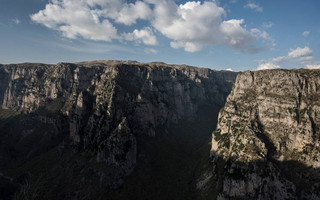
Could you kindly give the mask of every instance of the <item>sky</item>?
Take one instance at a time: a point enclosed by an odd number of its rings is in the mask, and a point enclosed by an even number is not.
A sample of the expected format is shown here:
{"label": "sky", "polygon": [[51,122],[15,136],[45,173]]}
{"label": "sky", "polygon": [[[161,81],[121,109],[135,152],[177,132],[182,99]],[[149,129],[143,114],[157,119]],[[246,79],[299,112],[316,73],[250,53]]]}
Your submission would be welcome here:
{"label": "sky", "polygon": [[152,62],[159,61],[171,64],[183,64],[220,70],[228,70],[239,71],[283,68],[288,69],[299,68],[320,69],[320,0],[218,0],[196,1],[174,0],[29,0],[0,0],[0,64],[31,62],[54,64],[60,62],[75,62],[97,60],[135,60],[139,62]]}

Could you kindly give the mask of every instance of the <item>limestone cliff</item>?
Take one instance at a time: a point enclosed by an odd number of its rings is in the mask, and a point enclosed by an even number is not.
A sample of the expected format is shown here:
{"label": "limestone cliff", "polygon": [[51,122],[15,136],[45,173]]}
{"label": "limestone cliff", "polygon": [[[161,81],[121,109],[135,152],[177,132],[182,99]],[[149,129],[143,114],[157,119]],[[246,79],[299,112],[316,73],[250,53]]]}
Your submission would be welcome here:
{"label": "limestone cliff", "polygon": [[219,114],[218,125],[212,136],[212,147],[211,152],[214,166],[212,175],[215,183],[216,197],[222,199],[320,199],[320,128],[320,99],[320,70],[268,70],[264,71],[245,72],[238,75],[237,79],[224,107]]}
{"label": "limestone cliff", "polygon": [[[3,131],[0,136],[2,144],[0,159],[6,163],[1,166],[1,170],[13,175],[30,172],[31,166],[45,165],[44,169],[49,170],[51,174],[59,174],[54,178],[41,169],[31,172],[31,182],[23,185],[32,185],[33,189],[32,196],[37,184],[49,184],[48,180],[52,180],[50,194],[58,195],[56,191],[61,191],[61,187],[68,185],[73,188],[54,198],[68,199],[74,196],[92,198],[94,194],[88,194],[80,190],[88,184],[92,187],[98,183],[104,188],[115,188],[122,184],[126,176],[130,174],[136,165],[139,146],[137,139],[142,136],[156,136],[158,132],[182,120],[193,120],[197,118],[200,108],[221,107],[230,91],[237,73],[215,71],[207,69],[185,66],[168,65],[163,63],[151,63],[145,64],[134,62],[106,61],[96,61],[79,63],[60,63],[56,65],[35,64],[29,63],[0,66],[0,102],[2,109],[0,123]],[[23,195],[28,195],[31,189],[25,186]],[[13,156],[19,162],[11,162]],[[57,162],[51,167],[46,166],[53,162]],[[13,173],[8,167],[18,171]],[[41,187],[38,192],[43,196]],[[92,188],[92,193],[98,188]]]}

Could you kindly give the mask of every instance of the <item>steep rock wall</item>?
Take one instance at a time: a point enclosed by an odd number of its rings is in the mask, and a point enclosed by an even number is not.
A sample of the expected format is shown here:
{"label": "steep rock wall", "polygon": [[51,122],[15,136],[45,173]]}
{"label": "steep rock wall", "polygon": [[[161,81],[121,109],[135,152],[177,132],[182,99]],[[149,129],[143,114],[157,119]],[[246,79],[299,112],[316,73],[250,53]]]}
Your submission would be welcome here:
{"label": "steep rock wall", "polygon": [[[138,147],[137,138],[141,135],[155,136],[158,130],[166,128],[170,125],[184,119],[192,120],[197,118],[197,114],[202,106],[222,106],[231,89],[237,74],[232,72],[221,72],[193,67],[169,65],[162,63],[155,63],[143,64],[132,62],[103,61],[80,63],[60,63],[56,65],[32,64],[28,63],[15,65],[0,65],[0,75],[5,78],[1,79],[0,98],[2,109],[14,111],[27,116],[32,115],[34,119],[38,119],[42,122],[49,122],[59,128],[55,128],[56,132],[62,130],[69,134],[70,143],[80,152],[89,152],[96,158],[96,162],[106,164],[117,171],[112,173],[113,178],[106,172],[95,170],[94,174],[98,175],[105,186],[116,187],[122,183],[125,176],[131,173],[136,164]],[[61,148],[65,147],[69,142],[61,141]],[[62,128],[61,121],[65,122]]]}
{"label": "steep rock wall", "polygon": [[319,115],[320,107],[320,70],[269,70],[265,71],[246,72],[239,74],[232,91],[224,107],[220,112],[217,128],[212,136],[212,147],[211,151],[214,164],[213,172],[219,199],[242,198],[275,199],[319,199],[320,135],[320,120]]}

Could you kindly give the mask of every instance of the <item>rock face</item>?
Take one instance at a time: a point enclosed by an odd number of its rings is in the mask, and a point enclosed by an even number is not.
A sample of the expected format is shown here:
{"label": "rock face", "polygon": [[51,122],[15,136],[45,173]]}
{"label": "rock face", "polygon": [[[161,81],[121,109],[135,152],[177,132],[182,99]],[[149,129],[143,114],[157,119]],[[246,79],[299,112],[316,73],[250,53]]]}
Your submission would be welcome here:
{"label": "rock face", "polygon": [[239,74],[232,90],[223,109],[219,113],[218,125],[212,136],[212,145],[211,152],[214,165],[213,174],[217,199],[225,199],[320,199],[320,128],[320,97],[320,70],[269,70],[265,71],[246,72]]}
{"label": "rock face", "polygon": [[[34,159],[38,159],[41,154],[58,156],[59,166],[51,167],[52,172],[61,174],[61,170],[67,174],[67,180],[77,182],[76,189],[69,189],[79,195],[87,195],[90,199],[90,194],[82,194],[78,191],[92,180],[97,179],[103,187],[118,187],[132,171],[136,164],[139,145],[136,139],[143,135],[155,136],[159,129],[163,129],[184,119],[193,120],[197,117],[197,113],[202,106],[223,105],[236,77],[236,73],[228,72],[222,72],[186,66],[167,65],[163,63],[156,63],[142,64],[134,62],[102,61],[80,63],[60,63],[56,65],[32,64],[4,65],[0,66],[0,104],[4,113],[13,112],[11,119],[18,120],[17,125],[21,124],[23,131],[10,125],[11,121],[6,122],[0,137],[2,143],[14,135],[15,139],[11,139],[3,147],[4,151],[10,149],[11,154],[2,154],[0,159],[8,161],[14,155],[25,162]],[[60,177],[50,189],[52,193],[68,183]],[[76,173],[82,173],[94,178],[88,180],[78,179]],[[30,142],[33,135],[37,135],[39,145]],[[8,162],[1,170],[13,167],[15,163]],[[16,142],[24,144],[23,151],[17,148]],[[75,195],[66,193],[61,198],[69,198]],[[42,181],[33,179],[31,184],[35,185]],[[69,166],[64,159],[76,163]],[[25,188],[23,195],[27,195],[28,190]],[[42,145],[41,150],[34,147]],[[43,188],[38,191],[42,195]],[[40,161],[33,161],[39,164]],[[45,177],[42,173],[40,177]],[[12,134],[14,129],[16,133]]]}

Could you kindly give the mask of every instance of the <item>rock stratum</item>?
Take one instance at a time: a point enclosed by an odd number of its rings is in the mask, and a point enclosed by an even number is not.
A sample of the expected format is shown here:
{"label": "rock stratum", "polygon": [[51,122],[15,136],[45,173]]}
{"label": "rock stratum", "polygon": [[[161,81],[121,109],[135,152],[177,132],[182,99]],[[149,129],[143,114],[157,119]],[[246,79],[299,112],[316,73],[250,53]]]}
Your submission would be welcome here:
{"label": "rock stratum", "polygon": [[206,172],[206,177],[212,177],[212,181],[206,186],[202,186],[204,190],[209,188],[214,190],[213,195],[215,199],[320,199],[320,117],[320,70],[304,70],[274,70],[247,72],[239,74],[224,107],[219,114],[217,127],[212,136],[212,142],[211,155],[213,163],[213,171]]}
{"label": "rock stratum", "polygon": [[[165,161],[170,158],[175,160],[189,154],[176,148],[178,143],[171,138],[173,127],[188,131],[185,127],[189,127],[191,141],[183,142],[182,146],[189,145],[190,154],[195,150],[191,144],[200,143],[197,138],[207,138],[189,124],[197,124],[198,119],[215,119],[219,109],[223,106],[235,80],[237,73],[185,66],[169,65],[162,63],[146,63],[111,61],[96,61],[77,63],[61,63],[54,65],[28,63],[7,65],[0,65],[0,169],[0,196],[5,199],[126,199],[121,192],[113,194],[109,191],[117,190],[122,187],[128,177],[137,181],[130,186],[139,184],[140,180],[146,180],[144,188],[138,188],[133,193],[130,188],[126,191],[131,198],[150,197],[153,187],[148,190],[148,185],[157,183],[151,175],[168,166]],[[161,135],[170,135],[162,139],[171,145],[161,146],[163,152],[170,148],[175,149],[180,153],[172,152],[162,159],[163,153],[155,150],[154,145],[146,147],[147,142],[157,145],[152,138],[161,138]],[[158,199],[174,197],[174,194],[163,192],[159,186]],[[215,122],[210,122],[207,129],[212,131]],[[168,171],[178,170],[169,164]],[[146,177],[147,169],[149,165],[150,176]],[[158,183],[170,182],[169,178]],[[181,185],[177,176],[177,185]],[[186,169],[192,175],[192,170]],[[182,168],[190,165],[186,163]]]}

